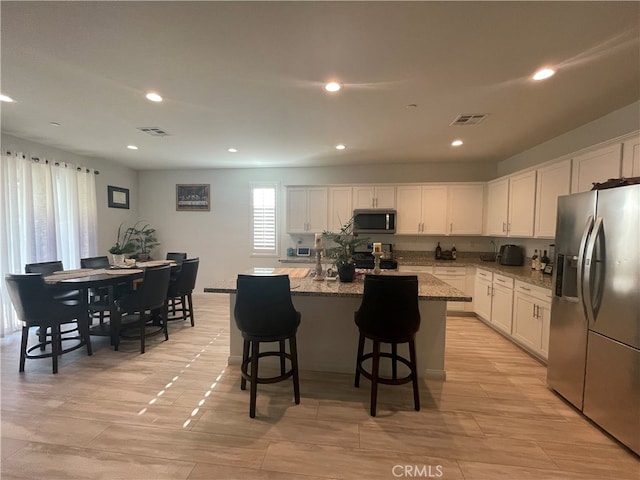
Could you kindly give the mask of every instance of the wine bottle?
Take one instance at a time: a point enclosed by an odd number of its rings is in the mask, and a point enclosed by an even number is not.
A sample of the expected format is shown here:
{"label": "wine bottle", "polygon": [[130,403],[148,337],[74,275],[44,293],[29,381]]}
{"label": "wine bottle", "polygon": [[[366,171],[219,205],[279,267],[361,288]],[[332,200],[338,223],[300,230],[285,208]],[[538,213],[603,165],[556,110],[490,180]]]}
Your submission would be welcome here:
{"label": "wine bottle", "polygon": [[442,255],[442,250],[440,244],[440,242],[438,242],[435,251],[435,256],[436,260],[437,260],[441,259]]}
{"label": "wine bottle", "polygon": [[541,269],[544,269],[549,263],[549,258],[547,255],[547,250],[544,250],[541,259]]}
{"label": "wine bottle", "polygon": [[453,247],[452,245],[451,255],[453,260],[455,260],[457,257],[457,250],[454,243]]}
{"label": "wine bottle", "polygon": [[535,248],[534,253],[531,259],[531,269],[534,270],[536,269],[538,258],[538,250],[536,249]]}

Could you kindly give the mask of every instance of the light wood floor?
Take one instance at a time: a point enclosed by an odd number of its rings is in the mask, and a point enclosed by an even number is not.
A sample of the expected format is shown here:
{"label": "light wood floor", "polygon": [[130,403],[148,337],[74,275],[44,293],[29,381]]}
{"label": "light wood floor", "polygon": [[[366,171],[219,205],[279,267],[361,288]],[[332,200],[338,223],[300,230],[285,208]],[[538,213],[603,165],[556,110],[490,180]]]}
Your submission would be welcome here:
{"label": "light wood floor", "polygon": [[526,479],[639,479],[639,460],[595,427],[545,387],[545,368],[478,320],[466,317],[448,319],[446,356],[447,381],[421,380],[422,411],[414,412],[410,386],[381,386],[377,418],[368,416],[369,381],[364,380],[360,389],[354,389],[352,375],[301,372],[301,405],[295,406],[290,382],[259,386],[257,418],[248,418],[248,391],[239,390],[239,368],[226,366],[228,351],[228,296],[202,293],[196,297],[196,328],[172,324],[168,343],[158,336],[149,340],[146,354],[139,355],[137,341],[127,341],[115,353],[103,338],[94,338],[94,355],[88,358],[83,350],[62,356],[59,375],[50,374],[50,360],[27,360],[25,374],[18,374],[18,334],[2,339],[2,462],[1,479],[256,479],[388,479],[413,477],[476,480]]}

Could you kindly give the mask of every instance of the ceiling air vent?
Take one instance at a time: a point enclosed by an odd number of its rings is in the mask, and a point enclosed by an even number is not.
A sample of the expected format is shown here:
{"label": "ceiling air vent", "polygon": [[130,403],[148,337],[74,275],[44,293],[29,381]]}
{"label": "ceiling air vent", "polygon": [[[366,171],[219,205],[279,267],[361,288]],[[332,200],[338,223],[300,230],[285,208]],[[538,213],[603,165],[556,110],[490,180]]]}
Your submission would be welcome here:
{"label": "ceiling air vent", "polygon": [[450,125],[451,126],[474,125],[476,125],[483,121],[489,114],[459,114],[455,119]]}
{"label": "ceiling air vent", "polygon": [[158,127],[138,127],[137,129],[148,134],[152,136],[160,137],[169,136],[170,134]]}

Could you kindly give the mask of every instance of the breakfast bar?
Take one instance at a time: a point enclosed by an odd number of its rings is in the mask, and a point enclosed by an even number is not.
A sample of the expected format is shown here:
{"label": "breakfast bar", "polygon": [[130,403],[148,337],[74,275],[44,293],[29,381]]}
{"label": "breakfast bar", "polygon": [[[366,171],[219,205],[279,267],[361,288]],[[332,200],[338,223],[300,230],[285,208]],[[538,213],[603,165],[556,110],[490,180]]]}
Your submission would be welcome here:
{"label": "breakfast bar", "polygon": [[[358,340],[358,330],[354,322],[354,313],[359,307],[363,296],[364,280],[360,275],[354,282],[344,283],[334,280],[315,281],[306,269],[278,269],[263,268],[252,270],[251,274],[289,274],[293,305],[302,315],[302,321],[298,329],[297,340],[300,369],[331,372],[354,373]],[[446,322],[446,301],[471,302],[471,297],[431,275],[421,272],[418,276],[419,286],[419,308],[421,316],[421,326],[416,337],[416,349],[420,374],[424,377],[444,379],[446,375],[444,361]],[[242,357],[242,337],[236,326],[233,314],[236,298],[236,278],[218,282],[211,287],[206,287],[203,291],[211,293],[228,293],[230,297],[230,353],[228,361],[229,365],[239,365]],[[398,274],[386,270],[385,274]]]}

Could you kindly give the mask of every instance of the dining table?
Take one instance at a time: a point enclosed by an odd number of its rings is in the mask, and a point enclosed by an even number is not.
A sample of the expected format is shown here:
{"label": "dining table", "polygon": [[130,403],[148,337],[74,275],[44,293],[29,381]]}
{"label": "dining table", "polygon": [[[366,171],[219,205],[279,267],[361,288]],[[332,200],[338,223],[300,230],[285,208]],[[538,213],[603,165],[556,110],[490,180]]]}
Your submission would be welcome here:
{"label": "dining table", "polygon": [[50,288],[56,291],[80,291],[79,300],[83,304],[91,323],[91,317],[92,313],[89,307],[89,297],[91,289],[105,289],[107,293],[109,316],[109,321],[101,324],[90,327],[90,335],[109,336],[111,345],[118,351],[122,321],[122,314],[118,309],[116,303],[116,288],[133,291],[138,283],[143,280],[145,269],[154,266],[169,265],[173,268],[178,267],[174,261],[155,260],[157,261],[140,262],[130,266],[115,266],[110,268],[90,269],[84,268],[72,270],[63,270],[44,277],[45,284]]}

